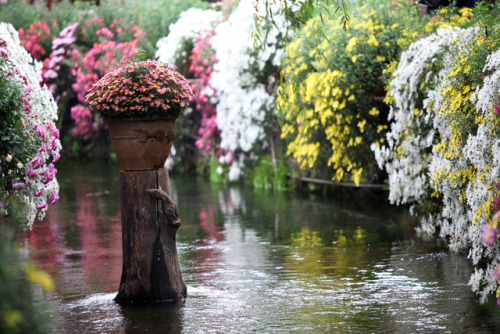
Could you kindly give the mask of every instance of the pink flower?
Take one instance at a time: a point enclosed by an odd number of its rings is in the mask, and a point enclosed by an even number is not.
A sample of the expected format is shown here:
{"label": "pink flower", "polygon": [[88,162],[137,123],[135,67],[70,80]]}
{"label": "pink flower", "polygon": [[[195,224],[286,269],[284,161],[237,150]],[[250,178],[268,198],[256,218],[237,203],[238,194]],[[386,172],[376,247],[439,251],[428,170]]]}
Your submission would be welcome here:
{"label": "pink flower", "polygon": [[483,229],[482,238],[483,243],[488,246],[492,246],[495,242],[497,238],[498,232],[497,228],[492,227],[489,223],[484,225]]}
{"label": "pink flower", "polygon": [[15,189],[19,189],[24,187],[24,183],[22,182],[17,182],[13,184],[12,183],[12,188]]}
{"label": "pink flower", "polygon": [[500,269],[497,265],[492,271],[491,276],[495,279],[500,283]]}

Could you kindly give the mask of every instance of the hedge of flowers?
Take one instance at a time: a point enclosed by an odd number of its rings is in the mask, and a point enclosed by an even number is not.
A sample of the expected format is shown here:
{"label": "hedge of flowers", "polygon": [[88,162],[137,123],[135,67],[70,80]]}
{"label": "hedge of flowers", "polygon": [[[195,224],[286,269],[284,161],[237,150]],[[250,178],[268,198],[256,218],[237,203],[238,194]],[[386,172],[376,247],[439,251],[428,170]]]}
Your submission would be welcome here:
{"label": "hedge of flowers", "polygon": [[[233,12],[223,20],[223,13],[210,10],[189,10],[181,14],[181,19],[170,28],[171,34],[158,42],[159,49],[156,55],[160,60],[181,64],[182,57],[187,58],[189,53],[189,70],[194,78],[199,79],[192,84],[195,95],[195,106],[202,114],[201,122],[198,126],[198,133],[200,137],[196,142],[197,147],[208,152],[213,148],[221,166],[229,166],[228,178],[235,181],[241,177],[243,168],[256,157],[263,147],[269,146],[270,139],[277,126],[273,116],[276,93],[275,89],[282,50],[283,31],[273,26],[268,33],[265,48],[256,51],[251,35],[255,27],[255,4],[249,0],[241,0]],[[286,27],[283,17],[279,15],[280,5],[270,4],[270,10],[275,13],[278,27]],[[263,14],[265,8],[261,5],[257,12]],[[271,21],[263,22],[270,26]],[[224,168],[217,168],[221,173]],[[217,143],[215,148],[212,143]]]}
{"label": "hedge of flowers", "polygon": [[59,198],[59,186],[55,177],[57,172],[53,163],[59,159],[61,146],[59,140],[59,132],[54,123],[57,119],[57,106],[51,94],[45,86],[41,86],[41,64],[33,59],[20,44],[17,31],[10,24],[0,23],[0,83],[1,89],[0,102],[2,106],[0,117],[0,203],[2,207],[3,214],[7,213],[18,224],[23,228],[30,228],[36,218],[41,219],[45,214],[48,204],[54,204]]}
{"label": "hedge of flowers", "polygon": [[[287,46],[287,57],[283,72],[286,82],[281,88],[281,94],[278,102],[283,115],[284,123],[282,136],[288,139],[288,154],[294,157],[303,169],[307,169],[313,176],[332,177],[338,181],[351,180],[357,184],[377,180],[378,170],[369,147],[373,143],[382,144],[388,127],[387,115],[388,107],[383,101],[384,89],[382,74],[387,65],[398,56],[399,48],[397,41],[401,35],[401,28],[397,17],[381,10],[376,11],[372,6],[365,6],[353,15],[350,28],[346,31],[333,19],[325,23],[321,35],[318,31],[319,17],[312,18],[304,27],[297,38]],[[321,175],[327,168],[327,164],[332,170],[325,175]]]}
{"label": "hedge of flowers", "polygon": [[[250,0],[242,0],[226,21],[216,27],[214,35],[211,40],[218,61],[214,66],[214,72],[210,81],[212,87],[217,93],[218,98],[216,123],[221,137],[220,148],[228,153],[218,159],[221,164],[231,164],[228,176],[230,180],[240,179],[242,171],[248,161],[254,159],[253,155],[258,154],[265,147],[271,145],[273,130],[277,125],[273,117],[276,94],[274,88],[277,84],[276,76],[283,51],[283,42],[286,26],[284,19],[280,14],[281,4],[270,3],[269,8],[274,14],[276,26],[268,22],[269,27],[265,44],[256,51],[251,35],[255,28],[255,3]],[[257,13],[261,13],[266,10],[261,4],[257,9]]]}
{"label": "hedge of flowers", "polygon": [[93,114],[89,108],[85,103],[85,95],[95,82],[105,75],[110,68],[116,66],[120,63],[121,59],[137,55],[137,49],[141,38],[145,37],[143,31],[130,23],[124,23],[123,20],[114,19],[109,26],[105,25],[103,19],[99,18],[92,18],[88,23],[83,25],[81,29],[80,34],[84,35],[88,29],[95,30],[95,34],[98,38],[97,42],[93,43],[92,48],[80,51],[76,46],[71,49],[71,59],[73,63],[71,73],[77,80],[71,85],[79,103],[71,107],[71,116],[76,125],[72,134],[76,136],[80,135],[90,139],[92,132],[103,127],[103,122],[97,114]]}
{"label": "hedge of flowers", "polygon": [[[137,49],[146,36],[141,29],[122,18],[113,18],[107,23],[104,19],[99,17],[93,11],[83,12],[81,18],[76,22],[66,25],[60,32],[57,22],[53,23],[51,28],[47,22],[35,22],[25,31],[22,27],[18,30],[23,45],[35,59],[43,61],[42,73],[44,82],[60,103],[63,109],[70,109],[70,114],[75,123],[71,134],[89,139],[103,124],[99,117],[93,114],[85,103],[85,93],[109,68],[118,64],[122,58],[137,55]],[[76,97],[77,103],[73,102]]]}
{"label": "hedge of flowers", "polygon": [[[200,127],[198,130],[198,134],[201,138],[196,141],[195,145],[206,153],[218,146],[220,135],[216,125],[216,105],[218,101],[217,93],[210,84],[215,65],[218,61],[215,51],[211,46],[211,39],[215,33],[215,29],[208,29],[201,32],[196,38],[195,45],[191,52],[191,64],[189,69],[193,74],[194,78],[199,80],[199,82],[195,82],[191,85],[195,94],[193,101],[196,103],[196,110],[202,114]],[[220,155],[224,153],[219,148],[215,154]]]}
{"label": "hedge of flowers", "polygon": [[177,20],[181,12],[192,7],[209,7],[207,3],[200,0],[160,0],[147,4],[138,0],[131,0],[117,5],[106,2],[99,5],[89,4],[83,7],[75,5],[66,0],[54,3],[50,11],[42,6],[30,6],[24,1],[11,1],[0,4],[0,19],[11,23],[17,28],[23,45],[34,58],[43,62],[42,75],[45,83],[53,94],[59,107],[59,116],[58,125],[69,150],[64,151],[69,155],[91,158],[103,153],[105,158],[109,151],[106,132],[102,131],[104,126],[100,119],[90,111],[84,101],[86,90],[107,71],[108,67],[118,64],[122,57],[134,55],[137,49],[144,49],[149,58],[153,57],[157,37],[167,34],[169,25]]}
{"label": "hedge of flowers", "polygon": [[[380,166],[386,169],[389,175],[390,199],[392,203],[414,203],[413,208],[425,212],[421,230],[425,232],[438,232],[441,237],[447,240],[452,250],[469,250],[469,256],[476,268],[469,282],[473,290],[479,294],[482,302],[498,288],[498,271],[496,267],[500,261],[500,248],[496,240],[497,219],[490,220],[497,205],[499,192],[497,185],[500,175],[500,137],[499,120],[495,107],[500,99],[500,46],[498,42],[500,27],[479,24],[466,28],[451,27],[438,29],[436,33],[416,41],[404,52],[391,80],[389,95],[395,100],[389,118],[393,123],[387,137],[387,145],[373,148]],[[463,10],[462,15],[466,17],[471,14]]]}

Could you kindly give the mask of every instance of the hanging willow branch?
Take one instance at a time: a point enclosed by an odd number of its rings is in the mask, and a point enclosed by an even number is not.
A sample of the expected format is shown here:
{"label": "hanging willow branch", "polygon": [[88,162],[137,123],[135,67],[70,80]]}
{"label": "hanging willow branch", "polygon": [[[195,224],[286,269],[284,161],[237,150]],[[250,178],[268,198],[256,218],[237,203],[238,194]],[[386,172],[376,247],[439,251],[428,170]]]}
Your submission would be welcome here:
{"label": "hanging willow branch", "polygon": [[[260,48],[265,49],[268,34],[273,25],[280,30],[284,27],[278,27],[274,15],[278,14],[285,18],[287,25],[285,29],[284,43],[288,42],[290,38],[289,32],[300,27],[313,17],[319,14],[321,25],[318,24],[318,32],[322,34],[322,27],[324,23],[323,14],[327,15],[331,20],[337,15],[339,23],[346,30],[349,24],[350,20],[348,9],[348,0],[255,0],[255,28],[252,34],[254,41],[254,46],[256,49]],[[278,12],[273,14],[272,4],[278,5],[282,3]],[[333,13],[328,9],[331,3],[337,4]],[[264,6],[264,14],[259,14],[259,6]]]}

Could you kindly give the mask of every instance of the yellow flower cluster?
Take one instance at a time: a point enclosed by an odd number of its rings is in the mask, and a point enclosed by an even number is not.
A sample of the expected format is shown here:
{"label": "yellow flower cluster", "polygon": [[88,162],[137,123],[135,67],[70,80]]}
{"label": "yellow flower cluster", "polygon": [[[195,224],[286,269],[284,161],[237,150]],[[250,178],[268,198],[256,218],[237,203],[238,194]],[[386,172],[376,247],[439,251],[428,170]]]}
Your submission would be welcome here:
{"label": "yellow flower cluster", "polygon": [[[388,107],[377,97],[385,95],[383,83],[381,80],[382,72],[396,56],[399,49],[396,43],[401,30],[391,15],[379,13],[365,6],[357,15],[353,15],[350,27],[345,32],[336,20],[325,21],[322,28],[323,34],[318,33],[316,18],[306,24],[298,38],[287,46],[287,59],[282,73],[286,81],[280,88],[280,96],[277,101],[285,122],[282,131],[282,137],[288,139],[287,153],[296,159],[302,169],[307,169],[321,176],[329,176],[336,180],[350,180],[357,184],[374,180],[378,172],[370,146],[373,142],[379,145],[383,143],[387,129],[387,117]],[[325,172],[324,161],[331,169]]]}

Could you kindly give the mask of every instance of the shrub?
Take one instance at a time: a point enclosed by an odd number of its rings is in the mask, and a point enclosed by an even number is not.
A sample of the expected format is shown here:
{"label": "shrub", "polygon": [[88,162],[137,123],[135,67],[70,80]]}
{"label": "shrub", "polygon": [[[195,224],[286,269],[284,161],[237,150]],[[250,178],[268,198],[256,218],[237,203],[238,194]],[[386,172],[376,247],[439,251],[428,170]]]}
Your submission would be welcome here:
{"label": "shrub", "polygon": [[[115,20],[109,27],[104,25],[104,21],[100,18],[92,18],[89,22],[85,22],[81,29],[81,34],[95,36],[88,31],[95,31],[95,35],[98,39],[89,50],[81,50],[75,46],[71,51],[71,59],[73,63],[71,73],[75,76],[76,80],[71,86],[79,103],[71,108],[71,116],[77,126],[73,129],[73,136],[82,136],[90,140],[92,134],[103,127],[102,120],[89,109],[85,102],[85,96],[87,92],[110,68],[119,64],[121,59],[136,55],[140,39],[145,37],[143,31],[129,23],[125,23],[121,20]],[[100,28],[95,30],[96,26]]]}
{"label": "shrub", "polygon": [[390,62],[397,58],[399,51],[397,41],[401,34],[401,29],[396,16],[390,14],[388,8],[375,10],[371,5],[353,10],[350,26],[345,32],[339,23],[331,18],[322,25],[320,15],[307,22],[294,41],[287,46],[287,59],[282,73],[285,83],[281,88],[278,104],[281,111],[284,124],[282,137],[288,139],[287,153],[296,159],[302,169],[310,169],[312,174],[323,177],[330,177],[337,180],[352,180],[357,184],[364,182],[382,181],[378,176],[375,160],[370,148],[371,143],[382,144],[388,127],[387,116],[388,106],[383,103],[384,89],[382,74]]}
{"label": "shrub", "polygon": [[156,45],[158,49],[155,56],[161,61],[166,62],[171,64],[175,64],[183,60],[178,58],[188,59],[189,55],[198,35],[204,30],[212,28],[215,23],[222,18],[222,13],[214,10],[207,10],[196,8],[191,8],[181,13],[178,20],[170,25],[168,35],[159,39]]}
{"label": "shrub", "polygon": [[33,23],[38,20],[38,16],[37,7],[29,4],[27,0],[17,0],[13,1],[6,1],[0,4],[0,22],[6,22],[10,23],[14,26],[16,30],[22,28],[26,28]]}
{"label": "shrub", "polygon": [[18,38],[17,33],[11,25],[0,23],[0,102],[2,106],[0,117],[0,201],[11,215],[16,215],[15,220],[22,228],[30,228],[36,217],[40,219],[44,216],[48,204],[54,204],[58,199],[59,186],[55,178],[56,170],[53,163],[60,157],[60,152],[59,132],[54,123],[57,119],[57,107],[52,96],[46,87],[40,86],[41,76],[41,63],[35,62],[32,58],[22,47]]}
{"label": "shrub", "polygon": [[[452,27],[439,29],[435,33],[413,43],[403,54],[391,81],[389,94],[394,98],[394,107],[389,116],[394,122],[388,135],[388,145],[378,148],[374,147],[379,164],[389,173],[390,201],[397,204],[414,202],[414,209],[420,209],[424,215],[420,231],[433,233],[437,231],[441,237],[447,240],[452,251],[470,250],[469,254],[476,268],[469,282],[475,292],[479,293],[482,303],[497,287],[496,278],[492,274],[500,259],[500,248],[496,242],[487,246],[482,242],[483,227],[492,217],[494,198],[499,194],[496,186],[500,175],[499,120],[494,107],[500,99],[500,46],[498,42],[500,27],[477,24],[467,28]],[[468,16],[468,12],[464,10],[461,15]],[[431,202],[434,209],[429,212]]]}

